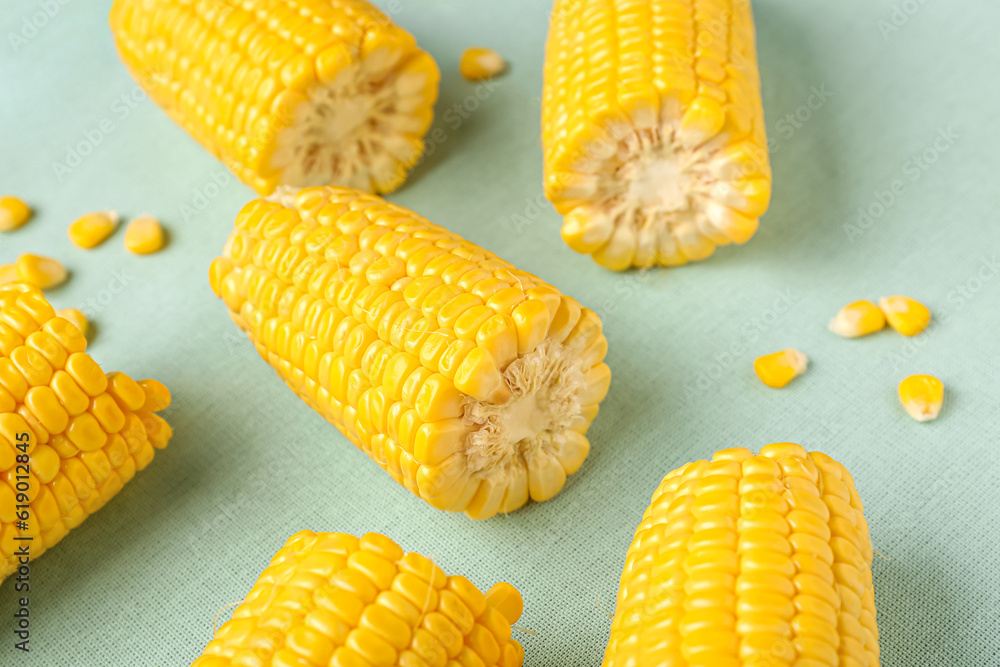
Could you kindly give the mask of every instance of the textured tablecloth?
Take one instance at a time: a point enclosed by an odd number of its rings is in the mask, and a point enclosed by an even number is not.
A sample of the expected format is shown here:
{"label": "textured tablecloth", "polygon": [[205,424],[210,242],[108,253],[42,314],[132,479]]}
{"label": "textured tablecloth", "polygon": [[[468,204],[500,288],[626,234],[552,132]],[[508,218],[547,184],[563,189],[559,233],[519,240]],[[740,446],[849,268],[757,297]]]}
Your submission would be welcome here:
{"label": "textured tablecloth", "polygon": [[[21,195],[38,210],[27,228],[0,238],[0,263],[28,250],[61,257],[74,276],[50,296],[58,307],[81,306],[94,315],[93,355],[107,368],[162,380],[173,391],[173,441],[108,505],[32,566],[32,652],[27,657],[12,650],[15,592],[10,580],[0,588],[0,665],[154,667],[189,664],[210,638],[215,611],[243,596],[276,549],[297,529],[382,533],[486,587],[500,579],[514,582],[526,599],[522,640],[530,667],[595,666],[601,661],[626,548],[651,494],[665,472],[721,448],[791,440],[833,455],[851,469],[867,510],[877,557],[873,568],[885,666],[1000,666],[1000,468],[998,438],[1000,287],[1000,88],[997,83],[999,5],[989,0],[757,0],[755,8],[775,195],[756,238],[744,247],[721,249],[710,261],[668,272],[613,274],[567,249],[558,236],[560,219],[542,199],[539,131],[541,72],[548,7],[532,1],[392,0],[382,5],[439,61],[443,77],[432,151],[393,199],[555,284],[603,316],[614,382],[591,431],[592,455],[556,499],[481,523],[437,511],[412,497],[288,391],[235,328],[208,286],[207,271],[251,193],[139,92],[117,58],[107,24],[108,0],[4,0],[0,23],[0,191]],[[905,292],[925,302],[936,316],[932,328],[914,340],[887,331],[856,342],[837,338],[825,326],[842,304]],[[64,229],[80,213],[108,208],[158,215],[170,229],[170,246],[157,256],[133,257],[121,247],[121,233],[91,253],[71,247]],[[919,425],[904,414],[894,391],[901,378],[918,371],[940,376],[949,392],[939,421]],[[752,374],[754,357],[792,345],[810,355],[810,370],[783,391],[767,389]],[[465,82],[457,73],[458,54],[469,45],[495,46],[511,67],[491,88]]]}

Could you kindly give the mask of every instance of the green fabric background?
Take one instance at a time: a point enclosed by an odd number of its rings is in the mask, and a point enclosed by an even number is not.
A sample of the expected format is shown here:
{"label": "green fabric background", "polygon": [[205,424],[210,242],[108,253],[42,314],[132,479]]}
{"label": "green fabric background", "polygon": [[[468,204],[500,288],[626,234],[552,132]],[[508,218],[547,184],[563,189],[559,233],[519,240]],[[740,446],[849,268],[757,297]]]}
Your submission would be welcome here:
{"label": "green fabric background", "polygon": [[[207,270],[252,191],[231,179],[221,189],[208,186],[224,169],[147,99],[129,108],[119,100],[137,89],[116,56],[107,24],[108,0],[49,0],[59,11],[29,40],[11,40],[44,2],[4,0],[0,27],[0,190],[21,195],[38,211],[28,228],[0,238],[0,262],[37,250],[61,258],[75,275],[50,297],[59,307],[91,305],[97,332],[90,350],[105,367],[162,380],[173,391],[173,442],[106,507],[32,567],[32,653],[26,657],[11,650],[15,592],[10,581],[0,587],[0,665],[187,666],[210,638],[212,617],[224,604],[239,600],[287,536],[300,529],[353,532],[380,531],[484,587],[508,579],[523,592],[527,608],[520,624],[538,634],[520,635],[530,667],[597,666],[606,642],[612,609],[625,553],[649,497],[665,472],[720,448],[790,440],[830,453],[852,470],[867,509],[874,545],[887,558],[873,563],[884,665],[1000,665],[998,390],[1000,266],[998,84],[1000,6],[989,0],[759,0],[755,5],[768,132],[773,150],[774,198],[757,236],[745,247],[723,249],[707,262],[667,272],[611,274],[561,244],[558,217],[542,199],[538,100],[548,7],[532,1],[391,0],[394,17],[439,61],[443,74],[437,124],[445,138],[392,198],[550,281],[598,312],[604,319],[614,380],[591,433],[592,455],[555,500],[481,523],[438,512],[409,495],[289,392],[237,331],[208,287]],[[842,304],[902,292],[929,304],[935,326],[913,341],[888,331],[856,342],[829,334],[826,324]],[[78,213],[107,208],[159,215],[172,233],[168,250],[142,259],[124,252],[121,232],[97,250],[84,252],[69,245],[64,229]],[[510,60],[510,70],[465,119],[447,110],[478,92],[457,74],[458,55],[466,45],[494,46]],[[906,417],[895,396],[896,383],[917,371],[937,374],[948,389],[940,420],[920,425]],[[764,388],[751,372],[755,355],[795,345],[812,358],[808,373],[781,392]],[[60,178],[52,165],[106,118],[112,129],[79,165]],[[848,225],[898,179],[903,192],[856,235]],[[816,110],[804,111],[814,88],[831,94]],[[934,160],[924,171],[911,160],[926,151]],[[951,129],[950,146],[934,140]]]}

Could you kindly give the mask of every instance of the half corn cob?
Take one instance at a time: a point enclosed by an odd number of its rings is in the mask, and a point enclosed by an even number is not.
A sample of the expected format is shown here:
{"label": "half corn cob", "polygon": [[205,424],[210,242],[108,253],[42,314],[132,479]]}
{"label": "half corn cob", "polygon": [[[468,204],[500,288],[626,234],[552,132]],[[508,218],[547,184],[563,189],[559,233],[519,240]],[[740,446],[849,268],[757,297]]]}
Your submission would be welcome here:
{"label": "half corn cob", "polygon": [[552,13],[545,61],[542,119],[546,196],[564,217],[562,237],[576,251],[591,254],[598,263],[615,270],[656,265],[676,265],[710,256],[718,246],[751,238],[769,201],[771,177],[763,118],[752,15],[749,0],[556,0]]}
{"label": "half corn cob", "polygon": [[448,576],[435,562],[416,553],[405,554],[391,539],[371,532],[359,538],[346,534],[302,531],[290,537],[238,607],[191,667],[242,667],[271,665],[286,667],[402,667],[464,665],[488,667],[521,667],[524,655],[520,644],[511,637],[511,625],[521,616],[522,596],[510,584],[498,583],[485,595],[463,576]]}
{"label": "half corn cob", "polygon": [[598,316],[551,286],[413,212],[375,197],[343,188],[309,188],[292,195],[281,191],[275,201],[255,200],[242,209],[223,253],[211,266],[211,285],[263,356],[296,393],[409,490],[437,508],[484,518],[521,507],[529,498],[542,502],[554,496],[590,452],[585,434],[610,384],[610,371],[602,361],[608,348]]}
{"label": "half corn cob", "polygon": [[0,492],[0,581],[18,568],[17,550],[27,544],[32,558],[38,557],[113,497],[132,476],[152,460],[155,448],[165,447],[171,435],[171,428],[155,413],[169,406],[170,394],[164,386],[154,380],[135,381],[123,373],[105,373],[85,352],[86,340],[74,324],[56,315],[38,288],[22,282],[0,286],[0,470],[3,476]]}
{"label": "half corn cob", "polygon": [[757,457],[744,447],[719,451],[711,461],[692,462],[668,474],[657,489],[628,550],[609,643],[603,663],[604,667],[657,667],[663,665],[687,665],[693,667],[745,667],[793,665],[800,667],[877,667],[880,659],[871,569],[873,552],[861,502],[847,469],[826,455],[788,442],[766,445]]}
{"label": "half corn cob", "polygon": [[408,33],[394,25],[385,14],[362,0],[115,0],[109,18],[121,57],[140,85],[184,128],[250,186],[262,194],[270,194],[279,183],[298,186],[338,184],[387,193],[400,185],[423,151],[423,137],[430,125],[439,79],[437,66]]}

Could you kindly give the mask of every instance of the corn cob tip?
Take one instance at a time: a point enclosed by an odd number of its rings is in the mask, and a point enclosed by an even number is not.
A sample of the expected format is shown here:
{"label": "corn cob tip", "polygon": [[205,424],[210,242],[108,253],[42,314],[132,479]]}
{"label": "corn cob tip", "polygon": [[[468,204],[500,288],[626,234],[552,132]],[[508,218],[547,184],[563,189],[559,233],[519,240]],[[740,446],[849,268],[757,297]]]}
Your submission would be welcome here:
{"label": "corn cob tip", "polygon": [[249,203],[237,218],[236,229],[208,273],[214,291],[225,303],[232,317],[291,388],[410,491],[440,510],[463,511],[476,520],[517,509],[529,500],[544,501],[556,495],[590,452],[585,434],[610,386],[610,371],[603,361],[608,346],[598,316],[544,282],[408,210],[346,188],[327,188],[279,189],[270,198]]}
{"label": "corn cob tip", "polygon": [[863,505],[850,474],[843,465],[821,452],[809,452],[796,443],[775,443],[763,447],[757,455],[742,447],[719,451],[709,460],[693,461],[667,474],[655,491],[627,553],[603,667],[678,665],[753,667],[765,665],[878,665],[880,653],[872,568],[873,551]]}

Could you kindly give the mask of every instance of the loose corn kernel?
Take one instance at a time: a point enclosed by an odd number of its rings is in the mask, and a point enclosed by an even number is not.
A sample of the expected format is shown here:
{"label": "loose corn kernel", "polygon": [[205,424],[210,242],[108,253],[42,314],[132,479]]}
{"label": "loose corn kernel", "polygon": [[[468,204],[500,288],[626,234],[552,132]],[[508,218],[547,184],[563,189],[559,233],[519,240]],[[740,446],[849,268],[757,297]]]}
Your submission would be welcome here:
{"label": "loose corn kernel", "polygon": [[85,337],[88,335],[89,323],[85,315],[80,310],[73,308],[67,308],[58,311],[57,315],[62,318],[67,320],[76,326]]}
{"label": "loose corn kernel", "polygon": [[879,304],[890,326],[900,333],[907,336],[914,336],[925,330],[931,319],[931,315],[927,307],[913,299],[905,296],[896,295],[879,299]]}
{"label": "loose corn kernel", "polygon": [[754,370],[762,382],[766,385],[773,388],[782,388],[806,370],[808,359],[806,355],[792,347],[784,350],[759,357],[754,362]]}
{"label": "loose corn kernel", "polygon": [[[523,663],[523,648],[510,634],[523,606],[520,594],[510,584],[498,583],[485,595],[461,575],[449,576],[433,562],[415,553],[405,554],[392,540],[373,532],[358,538],[350,534],[301,531],[288,538],[241,603],[190,667],[261,666],[399,667],[465,665],[520,667]],[[413,568],[416,562],[430,567]]]}
{"label": "loose corn kernel", "polygon": [[860,300],[843,307],[831,321],[829,327],[831,331],[843,337],[850,338],[865,336],[883,329],[886,323],[886,317],[882,310],[869,300]]}
{"label": "loose corn kernel", "polygon": [[929,375],[911,375],[903,380],[899,385],[898,392],[901,403],[909,415],[918,422],[925,422],[937,418],[943,405],[944,393],[943,383],[936,377]]}
{"label": "loose corn kernel", "polygon": [[16,197],[7,195],[0,198],[0,232],[6,232],[15,230],[21,227],[31,218],[32,211],[24,201]]}
{"label": "loose corn kernel", "polygon": [[864,507],[849,471],[831,457],[790,442],[765,445],[756,456],[745,447],[717,451],[711,460],[693,461],[667,474],[654,493],[627,552],[603,667],[831,667],[878,667],[880,655],[872,565],[874,553]]}
{"label": "loose corn kernel", "polygon": [[20,279],[18,274],[17,267],[15,263],[0,265],[0,286],[6,283],[18,281]]}
{"label": "loose corn kernel", "polygon": [[86,214],[76,219],[68,228],[68,235],[71,242],[82,249],[92,249],[104,242],[113,232],[117,224],[119,217],[116,211],[100,211]]}
{"label": "loose corn kernel", "polygon": [[169,403],[168,391],[154,381],[136,382],[123,373],[105,373],[86,352],[86,339],[76,327],[57,315],[38,287],[20,281],[0,287],[0,330],[0,471],[13,483],[15,444],[24,446],[31,458],[27,517],[23,522],[14,515],[13,497],[3,495],[14,487],[0,482],[0,581],[24,565],[6,541],[32,537],[30,558],[36,558],[55,545],[70,530],[112,498],[134,474],[151,460],[154,448],[163,448],[171,438],[170,426],[156,413]]}
{"label": "loose corn kernel", "polygon": [[68,273],[64,266],[57,260],[43,256],[27,253],[18,257],[16,264],[18,279],[32,284],[42,289],[48,289],[64,282],[68,277]]}
{"label": "loose corn kernel", "polygon": [[479,81],[491,78],[504,71],[506,64],[501,55],[496,50],[480,47],[470,47],[463,52],[460,59],[459,70],[462,76],[470,81]]}
{"label": "loose corn kernel", "polygon": [[160,250],[164,244],[164,233],[161,225],[153,216],[143,215],[132,220],[126,228],[124,242],[126,249],[135,254],[151,254]]}

